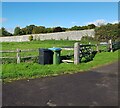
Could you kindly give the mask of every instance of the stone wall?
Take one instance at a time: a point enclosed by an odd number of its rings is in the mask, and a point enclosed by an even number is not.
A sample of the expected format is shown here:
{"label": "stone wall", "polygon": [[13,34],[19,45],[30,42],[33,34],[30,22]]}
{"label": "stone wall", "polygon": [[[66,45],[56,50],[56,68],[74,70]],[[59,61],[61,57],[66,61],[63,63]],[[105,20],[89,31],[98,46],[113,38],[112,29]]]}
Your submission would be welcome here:
{"label": "stone wall", "polygon": [[[33,39],[40,40],[52,40],[50,39],[59,40],[81,40],[82,36],[87,36],[94,37],[95,36],[95,32],[94,29],[89,29],[91,30],[87,30],[75,31],[71,31],[63,32],[53,33],[39,34],[32,34],[33,38]],[[21,36],[16,36],[4,37],[0,37],[0,42],[20,42],[29,41],[29,36],[31,35],[23,35]]]}

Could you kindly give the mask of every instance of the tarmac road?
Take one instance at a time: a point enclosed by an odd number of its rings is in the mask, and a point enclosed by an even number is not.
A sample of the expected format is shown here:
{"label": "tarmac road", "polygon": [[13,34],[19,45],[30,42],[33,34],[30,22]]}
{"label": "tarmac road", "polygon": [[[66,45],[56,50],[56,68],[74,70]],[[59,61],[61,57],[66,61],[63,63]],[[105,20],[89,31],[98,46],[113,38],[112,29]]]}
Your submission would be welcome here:
{"label": "tarmac road", "polygon": [[51,77],[41,78],[30,80],[21,80],[10,83],[3,84],[3,106],[118,106],[118,62],[116,62],[106,66],[100,67],[96,69],[92,69],[92,70],[87,72],[63,75],[55,77]]}

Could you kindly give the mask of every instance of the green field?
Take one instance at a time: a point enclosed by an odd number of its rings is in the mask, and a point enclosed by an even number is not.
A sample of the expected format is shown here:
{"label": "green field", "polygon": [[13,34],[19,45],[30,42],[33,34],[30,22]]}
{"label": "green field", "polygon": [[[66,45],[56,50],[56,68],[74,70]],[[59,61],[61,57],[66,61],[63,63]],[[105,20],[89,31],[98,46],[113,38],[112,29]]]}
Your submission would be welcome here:
{"label": "green field", "polygon": [[[96,67],[113,62],[118,60],[118,52],[119,52],[118,50],[114,52],[104,52],[96,54],[93,60],[85,63],[85,62],[80,63],[79,65],[75,65],[72,63],[66,64],[68,63],[62,63],[58,65],[41,65],[36,62],[21,62],[20,64],[12,63],[6,64],[2,64],[2,73],[1,77],[5,82],[9,82],[13,80],[24,79],[28,79],[40,77],[51,76],[55,76],[57,75],[71,73],[82,72],[90,69]],[[34,49],[43,48],[58,47],[73,46],[75,42],[78,42],[83,44],[87,44],[90,42],[88,41],[70,41],[64,40],[66,41],[61,40],[59,41],[51,40],[48,40],[44,41],[40,41],[22,42],[18,42],[20,43],[15,42],[7,43],[8,42],[2,43],[2,50],[16,50],[17,48],[22,49]],[[62,50],[61,53],[61,55],[68,55],[73,54],[73,50],[69,51]],[[38,56],[38,52],[21,53],[22,56],[30,55],[34,55]],[[4,56],[15,56],[17,55],[13,53],[9,54],[5,53]],[[98,42],[92,41],[91,40],[91,44],[95,44]]]}
{"label": "green field", "polygon": [[70,46],[74,46],[74,43],[77,42],[84,44],[89,44],[87,43],[91,42],[91,44],[93,44],[98,43],[96,41],[88,41],[90,40],[82,41],[72,41],[68,40],[70,41],[66,40],[46,40],[42,41],[37,41],[23,42],[5,42],[1,43],[2,45],[2,50],[16,50],[17,48],[20,49],[35,49],[42,48],[57,47]]}
{"label": "green field", "polygon": [[[74,43],[77,42],[84,44],[88,44],[89,42],[89,40],[85,41],[76,41],[60,40],[45,40],[43,41],[39,41],[23,42],[3,42],[2,45],[2,50],[14,50],[19,49],[23,50],[30,49],[34,49],[38,50],[40,48],[46,48],[57,47],[61,47],[59,48],[69,46],[74,46]],[[21,57],[30,56],[37,56],[39,55],[39,51],[35,51],[37,52],[22,52],[20,53]],[[2,53],[2,56],[5,57],[16,57],[16,53]],[[63,50],[61,51],[61,55],[68,55],[73,54],[73,51],[69,51]],[[91,45],[92,44],[98,43],[95,41],[91,41]]]}
{"label": "green field", "polygon": [[44,48],[55,47],[70,46],[72,45],[73,46],[76,41],[62,41],[64,40],[58,41],[50,40],[46,40],[44,41],[38,41],[24,42],[10,42],[12,43],[8,42],[10,43],[6,42],[3,42],[2,45],[2,50],[16,50],[17,48],[20,49],[33,49]]}

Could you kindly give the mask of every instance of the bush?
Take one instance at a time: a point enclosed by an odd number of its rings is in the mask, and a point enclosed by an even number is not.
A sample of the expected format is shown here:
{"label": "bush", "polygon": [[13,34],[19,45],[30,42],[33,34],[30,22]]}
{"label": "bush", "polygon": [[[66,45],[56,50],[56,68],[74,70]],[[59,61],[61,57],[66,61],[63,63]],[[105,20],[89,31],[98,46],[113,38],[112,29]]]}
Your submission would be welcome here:
{"label": "bush", "polygon": [[96,40],[101,41],[107,41],[111,39],[114,40],[114,41],[119,39],[120,27],[119,26],[120,24],[111,24],[107,23],[109,24],[98,27],[95,28],[95,36]]}
{"label": "bush", "polygon": [[55,27],[54,29],[53,27],[53,32],[62,32],[62,28],[60,27]]}
{"label": "bush", "polygon": [[17,63],[17,59],[15,58],[2,58],[1,60],[1,64],[6,64],[13,63]]}
{"label": "bush", "polygon": [[33,36],[31,34],[29,37],[29,41],[32,41],[33,40]]}
{"label": "bush", "polygon": [[91,41],[96,40],[92,37],[88,36],[83,36],[81,39],[81,41]]}

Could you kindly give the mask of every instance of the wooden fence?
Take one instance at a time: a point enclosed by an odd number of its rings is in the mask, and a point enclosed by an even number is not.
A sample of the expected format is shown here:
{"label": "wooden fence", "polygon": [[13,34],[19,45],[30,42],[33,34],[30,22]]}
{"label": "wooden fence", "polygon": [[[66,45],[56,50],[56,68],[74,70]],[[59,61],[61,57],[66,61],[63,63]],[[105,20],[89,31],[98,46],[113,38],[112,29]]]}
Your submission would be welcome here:
{"label": "wooden fence", "polygon": [[[116,50],[120,48],[120,42],[115,42],[113,43],[110,39],[109,42],[106,44],[95,44],[93,45],[89,43],[88,45],[83,45],[79,43],[75,43],[74,46],[75,47],[64,47],[61,49],[65,50],[69,50],[67,51],[72,50],[74,50],[74,55],[73,53],[74,59],[74,64],[79,64],[82,58],[85,57],[83,58],[88,58],[92,55],[94,51],[98,52],[102,52],[101,51],[100,47],[104,45],[106,48],[104,51],[114,52],[112,51]],[[6,58],[10,58],[12,59],[16,58],[16,62],[19,63],[21,62],[21,59],[28,58],[34,58],[39,56],[23,56],[25,57],[21,56],[22,51],[23,52],[38,52],[38,49],[31,49],[23,50],[17,49],[15,50],[8,50],[0,51],[0,53],[16,53],[16,57],[4,57],[0,57],[0,59],[3,58],[2,59]]]}
{"label": "wooden fence", "polygon": [[[109,39],[108,43],[104,44],[98,44],[92,45],[90,44],[86,45],[82,45],[79,43],[78,42],[74,44],[74,64],[78,64],[82,61],[81,60],[83,57],[88,58],[92,55],[93,51],[100,52],[102,51],[100,48],[100,46],[104,46],[102,45],[106,46],[106,49],[104,50],[103,51],[112,52],[118,49],[120,49],[120,42],[113,42],[110,40]],[[96,49],[95,51],[92,47],[97,47],[94,49]]]}
{"label": "wooden fence", "polygon": [[17,49],[15,50],[8,50],[0,51],[0,53],[16,53],[16,57],[1,57],[0,58],[4,59],[4,58],[8,59],[6,58],[11,58],[12,59],[16,58],[18,64],[19,63],[20,63],[22,58],[33,58],[38,56],[26,56],[22,57],[20,53],[23,52],[35,52],[39,50],[37,49],[31,49],[23,50]]}
{"label": "wooden fence", "polygon": [[98,50],[98,46],[89,44],[87,45],[83,45],[78,43],[78,42],[74,44],[74,64],[79,64],[82,58],[84,57],[85,58],[89,58],[91,55],[94,49],[91,47],[97,47]]}

